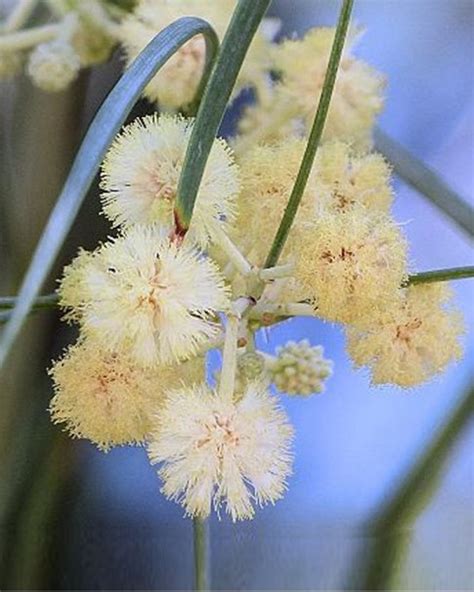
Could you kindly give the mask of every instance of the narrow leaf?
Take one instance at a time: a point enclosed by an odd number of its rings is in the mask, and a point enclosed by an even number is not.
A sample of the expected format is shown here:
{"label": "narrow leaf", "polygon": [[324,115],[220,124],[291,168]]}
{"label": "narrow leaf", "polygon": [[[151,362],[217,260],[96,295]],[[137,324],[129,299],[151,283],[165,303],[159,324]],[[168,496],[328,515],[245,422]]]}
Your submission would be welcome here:
{"label": "narrow leaf", "polygon": [[275,266],[282,252],[289,234],[306,187],[311,171],[316,153],[320,143],[329,109],[344,45],[350,21],[353,0],[344,0],[340,13],[323,86],[317,110],[301,165],[290,197],[280,225],[277,232],[265,265],[266,268]]}
{"label": "narrow leaf", "polygon": [[270,3],[270,0],[239,0],[223,40],[219,54],[200,105],[188,147],[178,189],[175,213],[177,235],[184,235],[188,229],[198,192],[209,154],[216,136],[242,64],[253,37]]}
{"label": "narrow leaf", "polygon": [[451,189],[445,181],[430,168],[410,153],[401,145],[385,133],[380,128],[376,128],[374,135],[376,149],[383,154],[392,165],[396,174],[407,183],[426,197],[459,227],[471,237],[474,237],[474,210],[468,202]]}
{"label": "narrow leaf", "polygon": [[328,65],[321,95],[316,113],[298,174],[281,222],[276,234],[264,267],[274,267],[277,263],[283,250],[304,193],[323,132],[339,67],[352,11],[353,0],[344,0],[337,25]]}

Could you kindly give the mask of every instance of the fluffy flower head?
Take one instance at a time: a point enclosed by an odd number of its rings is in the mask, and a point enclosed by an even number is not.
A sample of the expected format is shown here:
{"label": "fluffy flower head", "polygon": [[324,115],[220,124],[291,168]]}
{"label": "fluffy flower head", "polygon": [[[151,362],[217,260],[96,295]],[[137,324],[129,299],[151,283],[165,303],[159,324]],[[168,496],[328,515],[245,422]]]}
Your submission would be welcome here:
{"label": "fluffy flower head", "polygon": [[[114,142],[103,164],[102,179],[104,213],[116,225],[128,227],[134,224],[148,224],[156,222],[171,230],[174,224],[173,210],[180,176],[194,121],[177,116],[153,115],[135,121],[124,129]],[[197,199],[191,225],[190,234],[200,245],[206,246],[214,224],[220,224],[226,229],[235,217],[235,202],[239,188],[239,174],[229,147],[224,140],[217,139],[211,151]]]}
{"label": "fluffy flower head", "polygon": [[[255,264],[263,264],[268,253],[284,212],[296,178],[305,146],[305,141],[294,138],[272,145],[259,145],[252,148],[238,160],[241,170],[242,187],[238,202],[238,219],[235,225],[234,238],[238,244]],[[311,180],[306,191],[297,214],[296,222],[314,216],[314,199]],[[263,220],[265,225],[265,232],[261,232]]]}
{"label": "fluffy flower head", "polygon": [[[321,93],[335,32],[334,28],[312,29],[302,40],[291,39],[272,47],[273,67],[280,74],[278,83],[260,93],[258,102],[248,107],[239,123],[239,129],[242,135],[236,144],[236,150],[241,151],[252,142],[272,142],[284,138],[293,133],[301,133],[310,129]],[[323,136],[324,140],[337,139],[347,141],[363,151],[372,145],[372,131],[375,119],[382,109],[384,81],[381,75],[364,62],[355,58],[350,52],[358,34],[353,32],[346,45],[339,69]]]}
{"label": "fluffy flower head", "polygon": [[80,59],[70,43],[60,39],[41,44],[36,47],[30,55],[28,66],[28,73],[36,85],[43,90],[47,92],[58,92],[67,88],[78,75],[81,65]]}
{"label": "fluffy flower head", "polygon": [[418,385],[445,370],[449,363],[459,358],[462,353],[460,337],[463,332],[463,325],[460,313],[454,309],[450,303],[452,295],[449,288],[442,284],[414,285],[401,291],[400,298],[394,305],[381,311],[363,326],[348,329],[348,351],[357,366],[369,366],[372,372],[373,384],[391,383],[406,387]]}
{"label": "fluffy flower head", "polygon": [[360,207],[350,212],[335,214],[327,213],[301,229],[297,236],[298,248],[300,255],[296,268],[296,280],[300,287],[299,292],[300,299],[309,299],[315,306],[318,315],[329,320],[348,323],[370,314],[374,306],[392,300],[406,275],[406,242],[398,227],[386,214],[369,214],[365,208]]}
{"label": "fluffy flower head", "polygon": [[71,347],[63,358],[55,363],[50,372],[54,382],[55,394],[49,406],[53,422],[64,423],[72,437],[86,438],[92,441],[103,451],[117,445],[142,443],[151,428],[151,417],[163,400],[165,390],[179,387],[182,383],[191,384],[202,379],[203,369],[202,361],[194,360],[180,367],[179,371],[174,367],[159,367],[151,369],[138,368],[127,356],[101,350],[95,343],[86,341]]}
{"label": "fluffy flower head", "polygon": [[[133,13],[122,22],[120,36],[130,64],[157,33],[181,17],[192,16],[204,18],[211,24],[221,39],[226,30],[236,4],[235,0],[141,0]],[[202,36],[198,35],[182,46],[160,71],[145,90],[145,95],[152,101],[157,101],[163,110],[176,110],[191,103],[197,91],[205,65],[205,42]],[[258,32],[253,42],[239,77],[240,87],[252,84],[259,84],[270,63],[267,46],[263,34]]]}
{"label": "fluffy flower head", "polygon": [[152,463],[164,463],[158,472],[164,483],[162,490],[168,498],[174,499],[184,506],[188,515],[205,517],[209,515],[213,504],[217,511],[223,504],[233,520],[253,518],[254,512],[253,501],[258,505],[272,503],[281,498],[286,488],[286,480],[291,472],[291,459],[290,447],[292,436],[292,429],[283,411],[277,407],[273,399],[258,382],[249,385],[241,398],[236,402],[225,401],[205,385],[171,392],[164,407],[157,416],[158,426],[149,446],[149,455]]}
{"label": "fluffy flower head", "polygon": [[61,302],[64,307],[76,306],[76,317],[80,320],[85,334],[97,340],[108,350],[125,351],[138,363],[146,366],[186,359],[194,355],[198,348],[216,335],[219,326],[212,318],[216,313],[227,309],[228,297],[224,282],[215,264],[191,246],[174,244],[156,228],[136,226],[123,236],[105,244],[89,257],[82,254],[82,262],[65,269],[65,278],[60,289]]}
{"label": "fluffy flower head", "polygon": [[380,154],[374,153],[359,155],[354,154],[348,145],[339,141],[333,141],[322,145],[318,151],[315,161],[312,180],[312,192],[314,196],[317,214],[325,211],[346,212],[361,204],[371,211],[388,212],[393,199],[393,191],[391,185],[391,168]]}
{"label": "fluffy flower head", "polygon": [[[371,144],[371,132],[376,117],[383,107],[383,93],[384,82],[382,76],[364,62],[356,59],[351,53],[352,46],[357,36],[357,32],[353,32],[352,37],[348,42],[342,58],[325,128],[325,137],[349,140],[363,147]],[[311,125],[322,88],[335,32],[335,28],[321,28],[312,30],[301,40],[288,40],[274,47],[274,62],[282,77],[282,82],[278,89],[282,99],[294,104],[298,112],[303,112],[307,124]]]}

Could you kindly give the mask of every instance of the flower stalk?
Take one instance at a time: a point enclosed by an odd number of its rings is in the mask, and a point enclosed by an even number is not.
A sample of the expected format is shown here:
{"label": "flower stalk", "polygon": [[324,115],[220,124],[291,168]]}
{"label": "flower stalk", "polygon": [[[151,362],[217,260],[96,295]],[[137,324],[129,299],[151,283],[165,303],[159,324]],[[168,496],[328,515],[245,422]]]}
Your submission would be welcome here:
{"label": "flower stalk", "polygon": [[220,226],[217,223],[213,228],[213,238],[217,244],[228,257],[229,261],[242,276],[246,277],[252,273],[252,266]]}
{"label": "flower stalk", "polygon": [[61,32],[61,25],[57,24],[48,24],[21,31],[11,33],[4,35],[0,35],[0,50],[5,51],[12,51],[25,50],[44,42],[50,41],[55,38]]}
{"label": "flower stalk", "polygon": [[195,590],[198,592],[210,590],[210,550],[209,523],[208,519],[194,518],[193,523],[194,553],[195,575]]}

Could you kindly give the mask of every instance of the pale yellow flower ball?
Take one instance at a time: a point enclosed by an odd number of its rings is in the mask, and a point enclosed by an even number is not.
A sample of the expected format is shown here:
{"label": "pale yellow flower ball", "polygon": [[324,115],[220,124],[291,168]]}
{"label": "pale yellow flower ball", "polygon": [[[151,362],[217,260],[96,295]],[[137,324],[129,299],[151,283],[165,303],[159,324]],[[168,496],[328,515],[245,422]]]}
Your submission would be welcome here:
{"label": "pale yellow flower ball", "polygon": [[218,513],[222,506],[234,521],[253,518],[255,512],[254,505],[262,506],[268,503],[273,503],[282,497],[286,489],[286,481],[291,472],[292,456],[290,449],[293,431],[285,414],[277,405],[274,399],[260,383],[251,383],[237,402],[225,400],[205,385],[170,392],[164,406],[156,416],[157,426],[149,445],[149,456],[152,463],[163,463],[158,473],[164,483],[162,490],[165,495],[181,504],[190,516],[208,517],[213,506]]}
{"label": "pale yellow flower ball", "polygon": [[346,323],[351,323],[360,318],[371,314],[373,307],[387,301],[392,301],[399,287],[406,277],[406,242],[399,228],[388,215],[368,212],[363,206],[346,213],[326,213],[300,229],[297,235],[295,249],[299,256],[296,263],[295,277],[297,284],[295,291],[298,300],[309,300],[314,304],[317,315],[329,320]]}
{"label": "pale yellow flower ball", "polygon": [[86,340],[70,348],[62,358],[54,364],[50,371],[54,384],[55,394],[50,405],[50,411],[53,422],[64,424],[66,429],[72,437],[89,439],[102,450],[108,451],[112,446],[143,443],[152,426],[151,420],[152,416],[163,402],[165,391],[185,385],[189,385],[202,380],[204,372],[203,359],[195,359],[178,367],[174,366],[162,366],[151,369],[139,368],[125,355],[105,351],[94,342]]}
{"label": "pale yellow flower ball", "polygon": [[391,307],[385,307],[359,327],[350,327],[347,331],[347,350],[357,367],[366,366],[370,367],[373,384],[394,384],[404,387],[411,387],[422,383],[445,370],[450,363],[460,358],[462,354],[460,338],[464,330],[462,316],[451,304],[452,292],[445,284],[427,284],[415,285],[400,291],[400,296]]}
{"label": "pale yellow flower ball", "polygon": [[[177,116],[155,115],[136,120],[123,129],[110,148],[102,167],[103,210],[106,216],[117,226],[129,227],[135,224],[158,223],[170,232],[174,227],[174,208],[179,180],[194,121]],[[218,224],[226,231],[235,219],[235,204],[240,186],[239,171],[229,147],[223,139],[216,139],[212,148],[199,191],[189,231],[190,237],[202,246],[206,246],[213,234],[213,228]]]}
{"label": "pale yellow flower ball", "polygon": [[59,92],[65,89],[77,78],[81,65],[80,58],[70,43],[60,39],[49,42],[40,44],[30,53],[27,69],[29,75],[36,86],[47,92]]}
{"label": "pale yellow flower ball", "polygon": [[200,348],[217,336],[220,330],[217,314],[228,309],[228,292],[217,266],[190,244],[175,244],[157,228],[135,226],[122,236],[103,245],[90,256],[80,255],[82,260],[65,269],[65,276],[59,291],[61,306],[76,308],[71,317],[80,321],[84,334],[99,342],[105,350],[125,352],[138,364],[145,366],[171,363],[194,356]]}
{"label": "pale yellow flower ball", "polygon": [[340,212],[350,211],[355,206],[362,205],[372,211],[389,212],[394,195],[391,183],[391,167],[379,153],[372,153],[361,155],[354,154],[351,148],[345,143],[338,141],[333,141],[324,144],[320,147],[316,156],[313,172],[312,185],[312,191],[314,196],[317,214],[327,211]]}
{"label": "pale yellow flower ball", "polygon": [[[305,140],[293,137],[270,145],[255,145],[238,158],[241,174],[242,187],[238,200],[238,218],[232,233],[233,238],[255,264],[262,265],[268,253],[288,203],[302,160],[305,148]],[[299,256],[294,239],[299,234],[299,224],[312,221],[327,213],[345,213],[364,206],[373,212],[388,212],[393,198],[390,180],[391,169],[380,154],[356,155],[348,145],[339,141],[324,143],[319,149],[286,247],[283,260],[289,257],[294,259]],[[265,231],[261,232],[264,221]]]}
{"label": "pale yellow flower ball", "polygon": [[[256,145],[239,158],[242,188],[238,200],[238,216],[232,236],[254,264],[262,265],[269,251],[288,202],[304,152],[305,144],[303,139],[291,138],[286,141],[271,145]],[[299,208],[295,224],[301,221],[314,218],[315,198],[312,192],[312,182],[310,181]],[[292,235],[296,232],[293,228]]]}
{"label": "pale yellow flower ball", "polygon": [[[295,39],[287,40],[272,48],[274,68],[279,73],[279,81],[272,91],[262,96],[261,103],[251,107],[244,116],[240,125],[241,132],[264,141],[285,137],[288,131],[289,122],[294,119],[303,121],[306,130],[310,130],[319,101],[335,32],[334,28],[311,29],[302,40]],[[358,35],[356,31],[348,38],[341,61],[324,131],[324,139],[340,139],[352,143],[360,150],[365,150],[372,145],[372,131],[376,118],[383,108],[384,79],[379,73],[364,62],[355,58],[352,54],[352,47]]]}
{"label": "pale yellow flower ball", "polygon": [[[211,24],[221,39],[225,33],[236,4],[236,0],[141,0],[132,14],[123,20],[121,26],[120,37],[126,52],[128,63],[132,62],[157,33],[181,17],[190,16],[203,18]],[[157,101],[161,109],[174,111],[191,103],[196,93],[203,73],[205,62],[205,40],[200,34],[189,41],[179,49],[175,55],[167,62],[145,90],[145,94],[152,102]],[[260,85],[270,67],[271,62],[268,47],[263,32],[259,31],[250,48],[237,83],[239,88],[252,85]]]}

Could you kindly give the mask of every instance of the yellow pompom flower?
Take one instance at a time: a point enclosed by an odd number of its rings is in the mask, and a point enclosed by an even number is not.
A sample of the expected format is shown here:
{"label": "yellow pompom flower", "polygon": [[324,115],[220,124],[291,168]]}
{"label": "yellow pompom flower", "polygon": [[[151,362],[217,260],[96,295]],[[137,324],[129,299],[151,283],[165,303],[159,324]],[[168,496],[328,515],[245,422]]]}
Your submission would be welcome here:
{"label": "yellow pompom flower", "polygon": [[[135,224],[158,223],[170,231],[174,226],[174,207],[179,180],[194,121],[177,116],[163,115],[159,118],[156,114],[135,121],[123,129],[110,148],[102,167],[103,210],[106,216],[117,226],[129,227]],[[190,236],[202,246],[206,246],[214,226],[219,223],[226,230],[235,218],[235,203],[240,185],[238,168],[235,163],[230,149],[224,140],[216,139],[210,154],[197,199],[190,229]]]}
{"label": "yellow pompom flower", "polygon": [[64,287],[59,290],[62,307],[76,307],[76,317],[80,320],[84,333],[98,341],[107,351],[126,351],[136,363],[146,366],[183,360],[195,355],[199,348],[217,335],[220,326],[215,317],[218,312],[225,311],[228,306],[228,294],[222,277],[216,265],[191,246],[174,244],[158,228],[135,226],[124,235],[103,245],[89,259],[82,255],[83,263],[65,269]]}
{"label": "yellow pompom flower", "polygon": [[[295,39],[287,40],[272,48],[274,68],[279,74],[279,81],[271,92],[263,93],[260,104],[250,107],[240,123],[240,130],[248,136],[247,140],[243,137],[246,146],[253,136],[260,141],[267,141],[285,137],[292,119],[301,120],[307,130],[311,127],[322,89],[335,32],[335,28],[320,28],[311,30],[302,40]],[[372,145],[372,130],[377,116],[383,108],[384,79],[379,73],[364,62],[355,58],[350,52],[358,35],[356,31],[347,41],[342,58],[324,131],[324,139],[340,139],[353,143],[359,150],[365,150]]]}
{"label": "yellow pompom flower", "polygon": [[[295,182],[305,149],[305,139],[291,138],[285,141],[267,145],[255,145],[239,157],[242,187],[238,200],[238,218],[231,235],[239,246],[255,264],[260,265],[264,262],[282,218]],[[391,169],[380,154],[355,155],[348,145],[338,141],[322,144],[319,150],[296,217],[285,252],[285,257],[295,253],[293,237],[297,236],[299,224],[317,219],[326,212],[345,213],[364,206],[373,212],[388,212],[393,198],[390,182]],[[265,232],[262,232],[262,220],[265,220]]]}
{"label": "yellow pompom flower", "polygon": [[95,254],[81,248],[73,261],[63,269],[63,277],[59,283],[58,292],[60,305],[66,309],[62,320],[79,322],[81,317],[81,307],[86,296],[84,289],[87,281],[87,273],[89,265],[93,263]]}
{"label": "yellow pompom flower", "polygon": [[312,187],[317,213],[321,213],[329,210],[335,212],[346,212],[361,204],[371,211],[388,212],[393,200],[393,191],[391,185],[391,168],[380,154],[375,153],[356,155],[347,144],[339,141],[333,141],[322,145],[318,151],[313,170]]}
{"label": "yellow pompom flower", "polygon": [[295,274],[297,284],[296,291],[299,300],[310,300],[314,305],[317,314],[323,318],[334,321],[349,323],[370,314],[374,306],[393,300],[395,294],[406,276],[406,242],[398,227],[391,218],[384,214],[370,214],[363,206],[346,213],[327,213],[319,217],[311,224],[300,227],[296,239],[295,251],[299,253]]}
{"label": "yellow pompom flower", "polygon": [[70,348],[62,358],[54,364],[50,371],[54,383],[55,393],[50,405],[50,411],[53,423],[62,423],[73,438],[88,438],[104,452],[117,445],[143,443],[152,426],[151,418],[164,400],[164,394],[167,389],[193,384],[203,379],[203,359],[195,359],[178,367],[168,367],[162,366],[151,369],[138,368],[127,356],[102,350],[96,343],[85,340]]}
{"label": "yellow pompom flower", "polygon": [[78,76],[81,65],[80,59],[72,45],[67,41],[61,39],[57,39],[46,43],[39,44],[30,54],[27,68],[29,76],[37,87],[47,92],[59,92],[65,90]]}
{"label": "yellow pompom flower", "polygon": [[290,475],[292,458],[290,448],[293,431],[286,416],[263,386],[258,383],[251,383],[237,402],[225,400],[205,385],[170,392],[165,404],[157,416],[156,432],[152,435],[148,450],[151,463],[164,463],[158,473],[164,483],[162,490],[167,497],[180,503],[190,516],[207,517],[213,505],[217,512],[223,506],[233,520],[250,519],[254,514],[254,503],[260,506],[269,503],[273,503],[282,497],[286,488],[286,479]]}
{"label": "yellow pompom flower", "polygon": [[[190,16],[203,18],[211,24],[221,39],[226,31],[236,4],[235,0],[141,0],[133,13],[124,19],[121,25],[120,38],[125,49],[128,63],[134,60],[157,33],[181,17]],[[171,59],[167,62],[145,90],[145,96],[152,101],[157,101],[162,110],[174,111],[191,103],[196,93],[203,73],[205,62],[205,42],[202,35],[198,35],[183,45]],[[269,50],[263,32],[259,31],[254,39],[239,76],[238,88],[261,84],[270,66]]]}
{"label": "yellow pompom flower", "polygon": [[347,349],[357,367],[370,366],[373,384],[394,384],[404,387],[411,387],[427,381],[435,375],[445,370],[449,363],[460,358],[462,354],[460,339],[464,329],[461,314],[453,308],[451,301],[452,291],[444,284],[427,284],[415,285],[401,291],[400,297],[393,306],[381,310],[364,324],[359,327],[352,327],[347,330]]}
{"label": "yellow pompom flower", "polygon": [[[242,188],[238,200],[238,218],[232,233],[234,239],[255,265],[262,265],[268,253],[288,202],[304,152],[305,143],[302,139],[291,138],[286,141],[272,145],[256,145],[240,157],[239,162],[241,173]],[[314,217],[314,196],[312,192],[312,176],[298,211],[296,222]],[[264,232],[261,231],[264,223]]]}

